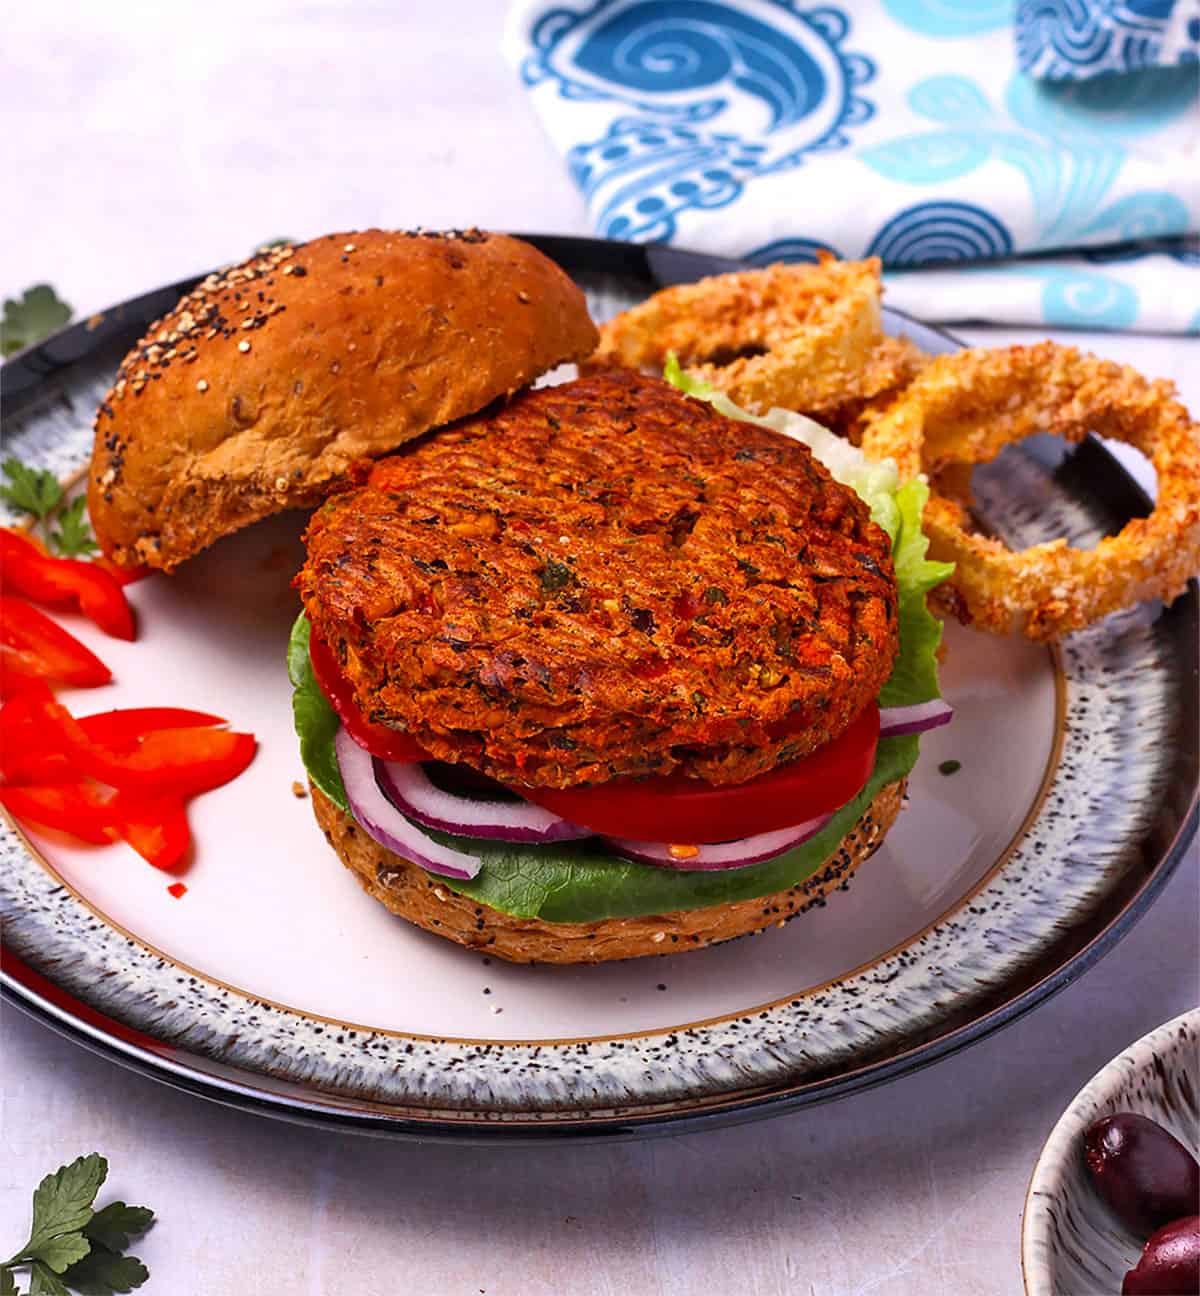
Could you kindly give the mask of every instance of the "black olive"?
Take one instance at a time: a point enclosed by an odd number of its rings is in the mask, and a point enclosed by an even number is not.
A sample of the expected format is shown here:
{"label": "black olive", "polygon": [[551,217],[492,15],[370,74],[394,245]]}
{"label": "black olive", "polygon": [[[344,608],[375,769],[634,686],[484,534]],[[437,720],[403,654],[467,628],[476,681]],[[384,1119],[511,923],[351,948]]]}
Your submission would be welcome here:
{"label": "black olive", "polygon": [[1157,1230],[1147,1242],[1137,1266],[1127,1272],[1122,1287],[1122,1296],[1200,1296],[1200,1214],[1174,1221]]}
{"label": "black olive", "polygon": [[1140,1237],[1145,1237],[1164,1224],[1195,1212],[1200,1201],[1200,1167],[1189,1151],[1169,1132],[1148,1117],[1132,1113],[1119,1113],[1094,1123],[1085,1133],[1086,1163],[1096,1186],[1117,1216]]}

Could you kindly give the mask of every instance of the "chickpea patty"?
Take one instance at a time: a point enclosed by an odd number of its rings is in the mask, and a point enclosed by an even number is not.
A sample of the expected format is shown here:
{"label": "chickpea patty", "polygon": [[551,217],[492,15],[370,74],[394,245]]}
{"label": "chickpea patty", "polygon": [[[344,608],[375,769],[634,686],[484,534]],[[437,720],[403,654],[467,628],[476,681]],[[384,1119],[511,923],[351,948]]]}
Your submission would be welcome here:
{"label": "chickpea patty", "polygon": [[834,481],[806,447],[769,430],[727,418],[657,379],[616,371],[522,394],[498,410],[460,422],[375,465],[360,488],[329,499],[309,523],[307,563],[296,580],[315,631],[331,646],[369,717],[405,730],[436,758],[466,763],[509,785],[561,787],[628,776],[680,772],[717,784],[739,783],[813,750],[837,736],[885,684],[897,651],[896,590],[888,539],[857,495]]}

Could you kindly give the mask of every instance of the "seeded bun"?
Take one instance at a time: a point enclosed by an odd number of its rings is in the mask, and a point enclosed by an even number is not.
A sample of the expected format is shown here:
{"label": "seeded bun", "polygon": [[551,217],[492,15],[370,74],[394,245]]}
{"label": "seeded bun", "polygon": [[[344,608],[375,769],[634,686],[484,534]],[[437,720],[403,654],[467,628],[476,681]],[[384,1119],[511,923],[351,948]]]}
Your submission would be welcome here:
{"label": "seeded bun", "polygon": [[618,959],[683,952],[782,924],[844,885],[855,869],[878,849],[901,808],[906,785],[903,781],[885,786],[829,858],[805,881],[787,890],[754,899],[646,917],[611,919],[588,923],[564,923],[514,917],[461,895],[429,873],[378,844],[316,787],[310,785],[315,816],[332,848],[368,893],[395,914],[441,937],[514,963],[597,963]]}
{"label": "seeded bun", "polygon": [[97,416],[88,492],[89,513],[102,550],[120,566],[145,565],[170,570],[217,539],[274,512],[317,504],[343,481],[352,461],[384,455],[415,436],[476,411],[528,385],[553,366],[587,357],[598,340],[581,292],[557,266],[531,246],[506,236],[476,231],[435,234],[372,231],[328,236],[300,246],[268,249],[241,265],[210,276],[155,325],[126,358]]}

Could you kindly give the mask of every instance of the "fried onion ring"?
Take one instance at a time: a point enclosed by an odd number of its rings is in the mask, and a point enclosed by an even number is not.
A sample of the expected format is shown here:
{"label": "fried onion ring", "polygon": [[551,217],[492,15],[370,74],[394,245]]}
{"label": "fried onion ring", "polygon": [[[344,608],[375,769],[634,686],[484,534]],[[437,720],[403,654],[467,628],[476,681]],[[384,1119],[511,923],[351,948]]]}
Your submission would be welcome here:
{"label": "fried onion ring", "polygon": [[862,448],[873,458],[893,457],[902,476],[935,475],[956,465],[988,462],[1006,445],[1043,430],[1075,443],[1091,432],[1128,443],[1147,455],[1158,475],[1158,503],[1149,517],[1135,519],[1091,550],[1072,549],[1062,538],[1014,553],[996,540],[968,532],[965,508],[943,495],[932,494],[924,518],[931,556],[957,563],[952,582],[957,613],[970,625],[999,634],[1020,630],[1032,641],[1046,641],[1096,621],[1111,612],[1154,597],[1170,603],[1200,569],[1200,428],[1176,399],[1172,383],[1147,380],[1132,369],[1046,341],[1035,346],[968,350],[934,359],[889,409],[867,413]]}
{"label": "fried onion ring", "polygon": [[762,413],[775,405],[819,418],[852,408],[906,382],[915,371],[918,352],[911,344],[884,336],[881,325],[879,260],[839,261],[826,255],[819,264],[776,264],[764,269],[720,275],[666,288],[602,326],[599,347],[583,368],[585,372],[608,367],[638,368],[658,373],[672,350],[688,374],[713,385],[748,410]]}

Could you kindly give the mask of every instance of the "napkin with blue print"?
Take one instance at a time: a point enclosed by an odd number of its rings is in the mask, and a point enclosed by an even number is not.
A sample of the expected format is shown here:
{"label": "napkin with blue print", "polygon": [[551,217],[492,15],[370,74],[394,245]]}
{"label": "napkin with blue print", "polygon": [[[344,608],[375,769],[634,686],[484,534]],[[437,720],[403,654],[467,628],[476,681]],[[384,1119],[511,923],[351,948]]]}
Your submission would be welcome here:
{"label": "napkin with blue print", "polygon": [[888,303],[929,321],[969,320],[1183,333],[1200,331],[1200,0],[850,0],[811,5],[795,0],[519,0],[509,12],[504,47],[584,196],[597,234],[616,239],[665,242],[758,263],[813,260],[822,248],[844,257],[880,256],[885,264]]}

